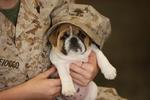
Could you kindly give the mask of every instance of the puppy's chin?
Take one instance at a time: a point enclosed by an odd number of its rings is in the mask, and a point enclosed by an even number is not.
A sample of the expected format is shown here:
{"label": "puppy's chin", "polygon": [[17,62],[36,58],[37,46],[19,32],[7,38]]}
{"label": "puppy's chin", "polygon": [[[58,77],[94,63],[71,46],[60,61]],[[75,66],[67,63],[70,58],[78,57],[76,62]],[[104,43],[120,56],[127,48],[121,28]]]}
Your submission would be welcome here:
{"label": "puppy's chin", "polygon": [[84,54],[85,50],[83,51],[79,49],[75,50],[69,50],[68,55],[80,55]]}
{"label": "puppy's chin", "polygon": [[78,49],[73,48],[67,49],[63,48],[59,49],[57,48],[60,52],[61,53],[64,55],[69,56],[81,55],[85,53],[86,51],[86,49],[84,48],[80,49],[82,48]]}

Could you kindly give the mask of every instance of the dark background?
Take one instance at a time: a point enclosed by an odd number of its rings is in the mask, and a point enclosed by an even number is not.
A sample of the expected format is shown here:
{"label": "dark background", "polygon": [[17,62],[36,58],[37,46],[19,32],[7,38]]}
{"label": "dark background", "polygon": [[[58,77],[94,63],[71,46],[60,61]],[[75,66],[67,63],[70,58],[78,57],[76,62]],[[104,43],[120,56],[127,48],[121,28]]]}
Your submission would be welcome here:
{"label": "dark background", "polygon": [[115,87],[120,95],[129,99],[130,100],[150,100],[150,76],[149,78],[150,72],[150,20],[150,0],[76,0],[78,1],[76,2],[89,4],[93,6],[102,14],[110,18],[111,23],[112,27],[112,33],[109,38],[105,43],[103,49],[103,51],[110,61],[116,68],[118,72],[118,76],[117,77],[114,81],[105,80],[102,74],[99,74],[96,79],[97,84],[103,86],[111,87]]}

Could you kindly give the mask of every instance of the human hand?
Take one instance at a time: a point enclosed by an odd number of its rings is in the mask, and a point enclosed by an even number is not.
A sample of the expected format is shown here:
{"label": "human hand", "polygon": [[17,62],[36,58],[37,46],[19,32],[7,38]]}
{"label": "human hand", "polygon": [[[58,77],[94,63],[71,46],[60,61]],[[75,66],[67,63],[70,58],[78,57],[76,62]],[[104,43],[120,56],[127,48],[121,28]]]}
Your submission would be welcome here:
{"label": "human hand", "polygon": [[82,86],[87,86],[89,82],[90,82],[94,79],[97,74],[99,69],[97,65],[96,56],[94,52],[91,52],[90,56],[89,54],[88,62],[86,63],[79,62],[73,63],[70,65],[70,73],[72,77],[74,82]]}
{"label": "human hand", "polygon": [[48,79],[49,76],[56,72],[56,69],[53,67],[51,68],[45,72],[40,74],[34,78],[30,80],[24,84],[22,85],[24,86],[26,91],[30,93],[27,94],[31,93],[29,94],[31,95],[27,95],[33,99],[43,99],[41,100],[46,99],[51,100],[55,98],[56,96],[60,95],[61,88],[61,84],[60,79]]}
{"label": "human hand", "polygon": [[57,70],[53,67],[51,68],[45,72],[44,72],[40,74],[34,78],[22,84],[17,86],[4,91],[0,92],[0,100],[13,100],[11,99],[16,100],[36,100],[34,99],[39,100],[39,99],[46,100],[54,100],[54,98],[60,94],[61,88],[61,84],[60,79],[48,79],[49,76],[53,74]]}

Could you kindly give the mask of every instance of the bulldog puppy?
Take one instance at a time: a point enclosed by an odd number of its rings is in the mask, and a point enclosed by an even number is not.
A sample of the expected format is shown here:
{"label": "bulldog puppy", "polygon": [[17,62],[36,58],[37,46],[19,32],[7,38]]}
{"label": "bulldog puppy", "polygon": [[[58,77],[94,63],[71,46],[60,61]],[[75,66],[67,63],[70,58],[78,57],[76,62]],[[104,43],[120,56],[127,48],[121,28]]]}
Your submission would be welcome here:
{"label": "bulldog puppy", "polygon": [[65,23],[67,24],[62,24],[58,26],[55,30],[50,33],[49,40],[52,46],[52,48],[50,54],[50,58],[51,62],[55,65],[58,71],[58,73],[60,77],[62,85],[62,95],[67,96],[65,99],[70,100],[95,100],[95,99],[97,95],[97,87],[95,83],[94,82],[90,82],[88,86],[80,89],[80,86],[76,84],[74,84],[72,79],[70,75],[70,64],[77,61],[87,62],[88,61],[88,57],[92,50],[93,51],[96,53],[96,54],[98,65],[104,75],[106,79],[114,79],[116,76],[116,69],[112,66],[104,55],[101,51],[95,44],[92,40],[83,30],[78,27],[68,23],[69,24]]}

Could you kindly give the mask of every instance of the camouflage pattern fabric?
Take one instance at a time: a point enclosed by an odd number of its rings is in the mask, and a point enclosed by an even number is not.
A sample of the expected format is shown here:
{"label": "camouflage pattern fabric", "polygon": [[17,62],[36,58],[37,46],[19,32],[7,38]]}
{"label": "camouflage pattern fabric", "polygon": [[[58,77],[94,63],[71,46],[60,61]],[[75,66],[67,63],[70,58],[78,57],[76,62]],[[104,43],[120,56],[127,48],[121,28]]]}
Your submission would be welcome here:
{"label": "camouflage pattern fabric", "polygon": [[113,88],[103,87],[98,87],[98,92],[96,100],[128,100],[126,98],[122,98],[122,97],[118,95],[117,91]]}
{"label": "camouflage pattern fabric", "polygon": [[[67,3],[71,3],[75,0],[21,0],[19,13],[16,26],[9,20],[0,12],[0,64],[0,91],[7,89],[22,83],[34,77],[40,73],[46,70],[47,70],[51,63],[50,64],[49,55],[50,47],[47,43],[46,31],[48,30],[51,25],[51,18],[49,17],[50,13],[56,9],[57,8]],[[101,99],[104,98],[111,98],[111,100],[122,100],[120,99],[114,99],[117,98],[121,98],[118,94],[114,95],[109,94],[109,93],[105,94],[105,91],[101,91],[107,88],[101,87],[99,87],[99,92],[98,99],[96,100],[110,100],[108,99]],[[109,88],[113,91],[115,89]]]}
{"label": "camouflage pattern fabric", "polygon": [[50,66],[49,55],[50,48],[47,44],[47,38],[45,37],[45,33],[49,27],[51,22],[49,15],[53,9],[65,3],[67,1],[61,0],[21,0],[19,13],[18,16],[16,27],[1,13],[0,14],[0,53],[1,51],[0,58],[0,89],[9,88],[30,79],[40,73],[44,71]]}
{"label": "camouflage pattern fabric", "polygon": [[[82,29],[97,45],[102,48],[104,42],[109,35],[110,35],[111,31],[111,27],[109,19],[101,14],[94,8],[90,5],[80,4],[66,4],[56,9],[51,13],[53,27],[49,30],[51,31],[55,30],[56,27],[63,23],[69,23],[74,25]],[[52,32],[47,32],[50,33]]]}

